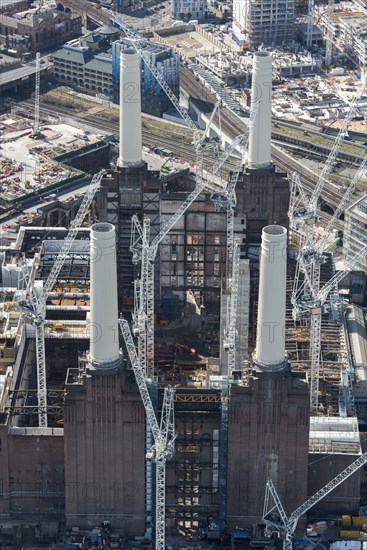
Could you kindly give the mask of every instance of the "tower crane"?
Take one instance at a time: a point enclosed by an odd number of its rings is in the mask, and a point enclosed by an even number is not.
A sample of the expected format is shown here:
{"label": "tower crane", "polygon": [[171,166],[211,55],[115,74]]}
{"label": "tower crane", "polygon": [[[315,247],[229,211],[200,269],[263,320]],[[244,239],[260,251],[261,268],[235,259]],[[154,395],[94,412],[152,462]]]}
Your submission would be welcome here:
{"label": "tower crane", "polygon": [[[63,244],[47,279],[42,287],[37,287],[33,284],[34,280],[30,282],[25,299],[18,302],[18,307],[24,322],[34,324],[36,337],[37,390],[38,400],[38,418],[40,427],[47,427],[47,388],[45,354],[44,329],[46,313],[46,303],[50,292],[56,281],[64,263],[70,251],[79,229],[91,204],[103,176],[107,172],[101,169],[92,179],[78,211],[63,242]],[[34,266],[33,273],[34,279],[37,266]]]}
{"label": "tower crane", "polygon": [[39,127],[40,102],[40,54],[41,53],[37,52],[36,57],[36,61],[35,84],[35,108],[34,117],[33,136],[36,137],[38,136],[40,130]]}
{"label": "tower crane", "polygon": [[[152,376],[154,372],[154,265],[159,245],[176,223],[203,191],[207,190],[212,193],[212,197],[216,197],[221,200],[223,204],[229,204],[232,210],[235,205],[235,186],[237,182],[240,169],[233,173],[229,183],[218,182],[216,176],[232,152],[240,145],[245,148],[249,134],[249,125],[242,134],[236,137],[226,148],[212,167],[210,171],[205,174],[205,180],[202,174],[202,163],[196,176],[196,185],[194,189],[176,211],[163,225],[160,231],[148,246],[149,237],[147,235],[149,228],[149,221],[143,221],[144,230],[141,226],[137,216],[133,217],[132,239],[130,248],[133,254],[133,262],[137,263],[141,259],[141,279],[139,285],[139,298],[134,317],[134,334],[142,333],[147,335],[146,352],[146,371],[148,376]],[[233,223],[229,238],[233,240]],[[140,340],[143,350],[145,346],[142,337]]]}
{"label": "tower crane", "polygon": [[232,274],[229,287],[230,293],[230,297],[227,303],[227,314],[226,325],[224,331],[223,350],[228,353],[228,376],[230,376],[236,368],[236,328],[238,304],[239,278],[240,248],[240,239],[235,237],[233,245],[233,251]]}
{"label": "tower crane", "polygon": [[283,550],[292,550],[292,541],[297,525],[299,518],[353,474],[367,462],[367,453],[364,453],[317,492],[304,503],[293,511],[288,518],[281,501],[272,481],[268,478],[266,488],[262,521],[266,524],[265,532],[266,536],[270,536],[272,532],[278,532],[283,539]]}
{"label": "tower crane", "polygon": [[159,425],[150,396],[146,379],[146,374],[137,354],[128,322],[121,318],[119,322],[131,364],[133,368],[136,380],[146,413],[146,417],[153,434],[154,444],[150,450],[146,453],[146,459],[154,461],[156,466],[156,489],[157,493],[156,504],[156,523],[155,546],[156,550],[165,550],[165,493],[166,463],[173,455],[176,436],[174,422],[174,389],[169,386],[165,387],[160,423]]}
{"label": "tower crane", "polygon": [[314,16],[314,0],[308,0],[308,13],[307,22],[306,41],[306,45],[308,49],[312,49],[313,24]]}
{"label": "tower crane", "polygon": [[324,308],[325,303],[331,290],[337,287],[338,283],[361,261],[366,258],[367,252],[367,244],[355,256],[346,262],[342,271],[338,271],[315,295],[307,299],[303,302],[299,302],[298,306],[302,311],[303,307],[310,315],[310,353],[311,375],[311,410],[315,415],[318,411],[319,368],[320,364],[321,340],[321,318]]}
{"label": "tower crane", "polygon": [[[319,197],[327,180],[327,176],[331,171],[341,145],[347,133],[347,129],[357,108],[359,100],[364,90],[364,85],[352,101],[342,127],[334,143],[311,197],[307,198],[297,174],[293,175],[293,181],[289,211],[290,227],[301,234],[303,241],[297,257],[297,265],[291,300],[293,308],[293,316],[296,321],[304,315],[308,315],[310,319],[310,352],[311,374],[311,410],[315,415],[318,410],[318,384],[321,342],[321,319],[322,311],[326,298],[321,304],[319,295],[320,287],[320,271],[324,250],[316,245],[314,237],[314,225],[317,220],[317,205]],[[362,176],[363,171],[358,171],[356,179],[352,181],[342,200],[342,207],[345,207],[359,180]]]}
{"label": "tower crane", "polygon": [[335,0],[328,0],[327,17],[326,37],[325,52],[325,67],[329,67],[332,61],[333,47],[333,20]]}

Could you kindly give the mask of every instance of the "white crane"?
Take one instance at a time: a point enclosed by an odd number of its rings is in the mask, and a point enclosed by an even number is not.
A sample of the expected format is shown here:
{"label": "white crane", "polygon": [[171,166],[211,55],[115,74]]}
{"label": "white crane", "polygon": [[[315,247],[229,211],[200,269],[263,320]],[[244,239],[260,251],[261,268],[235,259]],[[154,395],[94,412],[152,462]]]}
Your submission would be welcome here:
{"label": "white crane", "polygon": [[149,41],[123,21],[122,17],[115,13],[111,18],[111,22],[118,27],[125,33],[127,38],[131,39],[131,44],[159,83],[171,102],[188,126],[193,131],[194,137],[194,146],[199,141],[201,132],[185,110],[180,105],[178,100],[166,82],[162,73],[157,68],[151,60],[149,53],[144,50],[143,46],[150,43]]}
{"label": "white crane", "polygon": [[236,336],[237,332],[236,328],[237,320],[238,300],[239,278],[240,251],[240,244],[241,242],[239,238],[235,238],[233,245],[232,275],[229,281],[227,281],[227,287],[230,292],[230,296],[227,302],[227,315],[223,338],[223,351],[228,353],[228,376],[231,376],[236,369]]}
{"label": "white crane", "polygon": [[313,49],[312,48],[313,27],[314,13],[314,0],[308,0],[308,15],[307,20],[306,41],[306,45],[309,50]]}
{"label": "white crane", "polygon": [[174,422],[174,389],[169,386],[165,387],[160,423],[159,425],[150,396],[146,379],[146,372],[141,364],[135,348],[129,325],[125,319],[120,319],[119,322],[131,364],[133,368],[136,380],[146,413],[146,417],[153,434],[154,444],[148,451],[146,455],[146,459],[154,461],[156,466],[156,521],[155,546],[156,550],[165,550],[165,494],[166,462],[173,456],[175,440],[176,436]]}
{"label": "white crane", "polygon": [[[249,133],[249,127],[246,127],[245,132],[232,141],[214,164],[210,172],[206,173],[204,178],[201,171],[196,176],[196,186],[177,210],[163,225],[160,231],[149,245],[149,220],[144,220],[142,228],[137,216],[133,216],[133,227],[131,243],[131,248],[134,263],[141,260],[141,280],[136,286],[139,290],[139,296],[135,310],[133,331],[135,335],[142,334],[141,343],[141,350],[146,349],[146,359],[142,359],[146,366],[147,376],[151,377],[154,373],[154,265],[159,245],[181,217],[205,189],[212,193],[213,200],[221,200],[231,210],[232,230],[226,237],[231,239],[233,247],[233,209],[235,205],[235,186],[237,182],[240,169],[233,173],[228,184],[218,181],[216,176],[232,152],[241,144],[245,148]],[[146,344],[142,341],[146,334],[147,340]]]}
{"label": "white crane", "polygon": [[335,0],[328,0],[327,17],[327,22],[325,42],[325,66],[330,67],[332,61],[333,53],[333,26],[334,28],[333,22],[334,10]]}
{"label": "white crane", "polygon": [[36,265],[34,267],[31,281],[27,293],[26,299],[19,301],[18,306],[24,321],[34,325],[36,334],[36,351],[38,410],[39,427],[47,427],[47,388],[45,354],[44,328],[46,313],[46,305],[47,299],[57,279],[61,269],[71,249],[73,243],[78,233],[78,230],[83,221],[98,188],[101,180],[106,171],[102,170],[92,178],[92,179],[78,211],[63,242],[63,244],[47,279],[42,287],[37,288],[34,284]]}
{"label": "white crane", "polygon": [[[297,265],[291,300],[293,307],[293,316],[296,321],[307,314],[310,318],[310,351],[311,373],[311,410],[315,415],[318,410],[318,383],[321,342],[321,316],[326,297],[322,304],[319,297],[320,283],[320,268],[323,261],[323,249],[315,244],[314,225],[317,220],[317,206],[319,198],[324,186],[327,182],[327,176],[331,171],[340,148],[347,133],[347,128],[355,113],[361,96],[364,90],[364,85],[360,91],[355,97],[349,108],[348,114],[344,120],[342,127],[334,143],[311,197],[307,198],[297,174],[293,174],[293,182],[290,201],[289,216],[291,229],[299,232],[303,241],[299,250],[297,258]],[[341,202],[344,209],[363,174],[363,170],[357,172],[356,177],[351,183]],[[334,216],[333,223],[338,219]],[[327,240],[323,239],[324,245]]]}
{"label": "white crane", "polygon": [[[248,137],[248,129],[228,146],[222,156],[213,167],[208,177],[203,178],[204,151],[209,148],[217,148],[217,140],[210,140],[205,131],[203,136],[185,110],[181,108],[177,99],[165,81],[162,75],[151,61],[149,54],[143,51],[141,44],[145,43],[140,35],[134,31],[116,15],[111,18],[113,23],[120,27],[131,40],[132,45],[160,84],[162,88],[184,120],[193,131],[193,142],[196,153],[196,185],[194,189],[172,217],[165,223],[156,237],[149,243],[150,224],[149,220],[145,219],[142,226],[136,216],[133,220],[133,232],[131,244],[131,249],[133,253],[133,261],[138,262],[141,258],[141,280],[135,285],[136,295],[133,331],[138,338],[138,353],[135,359],[136,363],[139,362],[142,373],[150,379],[154,374],[154,263],[160,242],[202,192],[206,189],[222,195],[226,193],[226,184],[210,182],[210,176],[214,178],[229,156],[238,145]],[[156,519],[156,532],[164,534],[165,524],[163,511]],[[164,501],[164,486],[160,485],[162,493],[157,492],[157,510]],[[208,129],[215,113],[215,108],[208,124]],[[150,422],[147,412],[148,423]]]}
{"label": "white crane", "polygon": [[364,453],[321,489],[318,491],[304,503],[291,513],[288,518],[276,490],[271,480],[267,480],[262,521],[265,523],[265,535],[270,536],[272,532],[276,532],[280,534],[283,539],[283,550],[292,550],[292,540],[300,517],[353,474],[367,462],[367,453]]}
{"label": "white crane", "polygon": [[310,353],[311,375],[311,409],[314,414],[318,412],[319,369],[320,365],[321,337],[321,317],[324,310],[324,306],[330,292],[337,287],[338,283],[357,265],[366,258],[367,252],[367,244],[356,255],[345,262],[343,270],[339,271],[313,296],[303,301],[299,302],[298,307],[310,313]]}
{"label": "white crane", "polygon": [[40,103],[40,54],[41,53],[37,52],[36,57],[36,61],[35,84],[35,108],[34,117],[33,136],[36,137],[38,136],[40,130],[39,125]]}

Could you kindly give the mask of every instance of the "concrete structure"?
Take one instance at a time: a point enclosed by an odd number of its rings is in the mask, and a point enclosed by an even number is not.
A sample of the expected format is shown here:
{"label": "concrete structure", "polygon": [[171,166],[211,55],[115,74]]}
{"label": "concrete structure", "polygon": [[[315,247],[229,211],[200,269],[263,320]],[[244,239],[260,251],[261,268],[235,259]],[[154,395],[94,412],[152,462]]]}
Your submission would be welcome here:
{"label": "concrete structure", "polygon": [[307,467],[309,427],[309,395],[307,383],[303,373],[292,372],[285,359],[286,253],[287,233],[284,227],[272,225],[263,228],[260,262],[256,347],[252,372],[245,387],[231,386],[228,411],[228,447],[234,450],[228,455],[227,476],[227,528],[250,527],[261,519],[266,481],[269,477],[273,480],[287,514],[307,499],[307,481],[303,473]]}
{"label": "concrete structure", "polygon": [[251,114],[254,118],[250,132],[248,150],[248,168],[269,168],[271,165],[271,124],[272,90],[272,53],[264,51],[254,52],[253,61],[251,99]]}
{"label": "concrete structure", "polygon": [[[102,522],[107,513],[114,516],[119,528],[140,532],[144,525],[144,496],[142,472],[144,468],[144,412],[138,395],[133,391],[126,395],[126,373],[122,373],[119,353],[116,262],[115,228],[109,223],[97,223],[91,227],[91,282],[90,349],[86,362],[79,365],[79,370],[69,368],[66,380],[65,422],[64,426],[65,440],[65,512],[67,525],[81,524],[86,528]],[[130,480],[134,480],[136,491],[129,489]]]}
{"label": "concrete structure", "polygon": [[119,153],[118,164],[120,167],[127,166],[139,166],[142,162],[142,143],[141,120],[140,63],[140,55],[132,48],[121,51],[120,90],[120,98]]}
{"label": "concrete structure", "polygon": [[159,172],[148,172],[147,163],[142,161],[140,90],[139,57],[132,48],[121,52],[121,68],[120,123],[120,140],[118,165],[115,170],[110,170],[105,178],[101,182],[101,192],[99,198],[99,203],[100,220],[115,224],[117,239],[119,309],[132,308],[134,292],[134,269],[130,247],[131,219],[135,213],[140,219],[144,213],[151,218],[151,232],[152,238],[159,230],[159,196],[161,189],[161,185],[158,179]]}
{"label": "concrete structure", "polygon": [[116,256],[116,248],[115,229],[113,225],[105,223],[98,223],[91,227],[90,293],[91,299],[90,321],[89,328],[91,336],[89,360],[96,369],[111,368],[119,359],[118,316]]}
{"label": "concrete structure", "polygon": [[[177,55],[173,49],[164,45],[151,42],[147,42],[143,44],[144,54],[149,58],[151,62],[164,77],[166,82],[177,98],[179,97],[180,67],[179,55]],[[144,63],[140,63],[141,77],[141,95],[142,111],[155,116],[162,116],[163,113],[171,108],[172,104],[160,85]],[[119,102],[120,74],[120,54],[127,48],[131,48],[131,44],[130,40],[122,38],[112,44],[112,73],[113,95],[115,103]]]}
{"label": "concrete structure", "polygon": [[242,48],[253,50],[257,48],[262,44],[266,46],[272,46],[289,44],[293,39],[294,31],[295,9],[295,4],[294,0],[264,0],[260,3],[255,0],[235,0],[233,3],[233,38]]}
{"label": "concrete structure", "polygon": [[272,55],[268,52],[259,51],[254,54],[253,61],[253,80],[251,94],[251,110],[255,115],[253,126],[250,130],[248,157],[244,159],[243,171],[237,185],[237,196],[238,202],[236,217],[245,218],[241,232],[246,234],[245,240],[242,236],[243,248],[248,248],[251,244],[260,242],[262,228],[268,225],[279,224],[287,227],[288,223],[287,215],[289,199],[289,185],[285,174],[275,172],[275,168],[271,161],[271,118],[272,76]]}
{"label": "concrete structure", "polygon": [[[15,96],[18,100],[23,99],[33,93],[35,88],[35,77],[36,69],[35,64],[30,63],[21,65],[19,59],[15,61],[13,57],[13,61],[14,69],[8,66],[7,69],[2,72],[2,76],[0,82],[0,92],[5,99],[8,96]],[[43,90],[45,84],[51,77],[53,68],[52,63],[47,60],[47,57],[43,57],[40,66],[40,89]],[[4,109],[5,107],[5,100],[4,102]]]}
{"label": "concrete structure", "polygon": [[230,385],[230,394],[228,412],[228,448],[233,450],[228,454],[227,477],[227,530],[239,527],[251,527],[260,521],[262,515],[266,480],[271,477],[288,514],[307,499],[307,480],[305,475],[308,465],[309,411],[309,395],[305,376],[300,373],[293,373],[288,369],[270,372],[258,370],[249,379],[248,387]]}
{"label": "concrete structure", "polygon": [[[334,10],[332,21],[332,34],[333,44],[339,49],[344,52],[355,62],[361,67],[365,67],[367,60],[367,18],[365,12],[358,3],[349,5],[347,9],[343,6]],[[319,26],[325,35],[328,23],[326,13],[321,13],[319,19]]]}
{"label": "concrete structure", "polygon": [[287,245],[287,231],[284,227],[272,225],[263,227],[260,262],[259,301],[257,323],[257,331],[256,348],[254,360],[257,366],[270,370],[284,367],[285,361],[285,323],[286,289]]}

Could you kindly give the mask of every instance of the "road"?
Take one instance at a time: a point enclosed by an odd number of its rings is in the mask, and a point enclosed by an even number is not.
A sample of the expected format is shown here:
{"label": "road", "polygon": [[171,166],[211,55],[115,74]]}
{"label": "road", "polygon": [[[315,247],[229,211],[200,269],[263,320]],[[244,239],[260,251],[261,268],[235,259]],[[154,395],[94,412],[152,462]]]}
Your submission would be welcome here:
{"label": "road", "polygon": [[[15,82],[19,80],[23,80],[27,79],[36,72],[36,61],[29,62],[31,63],[24,64],[19,67],[5,71],[1,73],[1,87],[5,87],[5,85],[11,83]],[[53,63],[48,60],[47,56],[45,56],[40,58],[40,72],[46,71],[52,67]]]}

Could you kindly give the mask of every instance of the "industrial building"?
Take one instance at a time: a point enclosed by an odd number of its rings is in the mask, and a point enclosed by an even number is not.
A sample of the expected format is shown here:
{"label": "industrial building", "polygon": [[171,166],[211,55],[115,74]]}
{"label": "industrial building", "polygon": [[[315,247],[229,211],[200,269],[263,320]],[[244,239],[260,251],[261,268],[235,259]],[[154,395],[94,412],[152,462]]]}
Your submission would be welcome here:
{"label": "industrial building", "polygon": [[[27,528],[45,535],[58,533],[61,524],[87,531],[107,520],[127,541],[135,536],[158,537],[160,528],[153,517],[160,505],[155,472],[162,465],[150,460],[157,450],[146,419],[165,411],[167,387],[174,386],[174,430],[177,435],[174,456],[165,462],[165,504],[163,526],[167,536],[203,533],[209,539],[218,539],[241,527],[259,533],[267,478],[272,478],[288,515],[363,452],[348,369],[346,335],[339,299],[329,300],[321,318],[319,414],[310,415],[310,328],[308,320],[294,321],[290,299],[296,268],[296,254],[288,243],[287,218],[290,188],[285,174],[279,173],[271,161],[271,97],[272,55],[264,50],[254,53],[250,134],[246,152],[227,182],[236,184],[237,205],[205,190],[178,218],[168,234],[159,233],[196,185],[192,178],[166,181],[142,159],[140,57],[132,47],[120,51],[120,140],[117,164],[95,177],[99,187],[96,203],[98,223],[76,231],[71,247],[65,248],[67,229],[22,227],[13,247],[1,250],[0,325],[1,368],[0,421],[1,452],[0,479],[2,524],[18,542],[24,540]],[[318,502],[317,517],[358,513],[363,473],[351,477],[325,500]],[[144,351],[151,325],[140,326],[144,304],[153,297],[157,299],[154,358]],[[131,251],[131,220],[143,223],[134,251],[141,254],[141,269]],[[321,284],[330,280],[335,269],[330,253],[320,268]],[[126,333],[130,320],[138,343],[136,364]],[[94,215],[90,209],[97,187],[87,190],[84,214]],[[231,219],[234,241],[229,262],[228,238]],[[131,100],[124,95],[128,84],[137,92]],[[161,245],[156,255],[151,247],[157,235]],[[150,273],[147,286],[142,282],[145,270]],[[143,240],[150,225],[149,243]],[[39,351],[43,336],[44,331],[44,353]],[[125,344],[121,349],[120,326]],[[355,370],[360,383],[364,376]]]}

